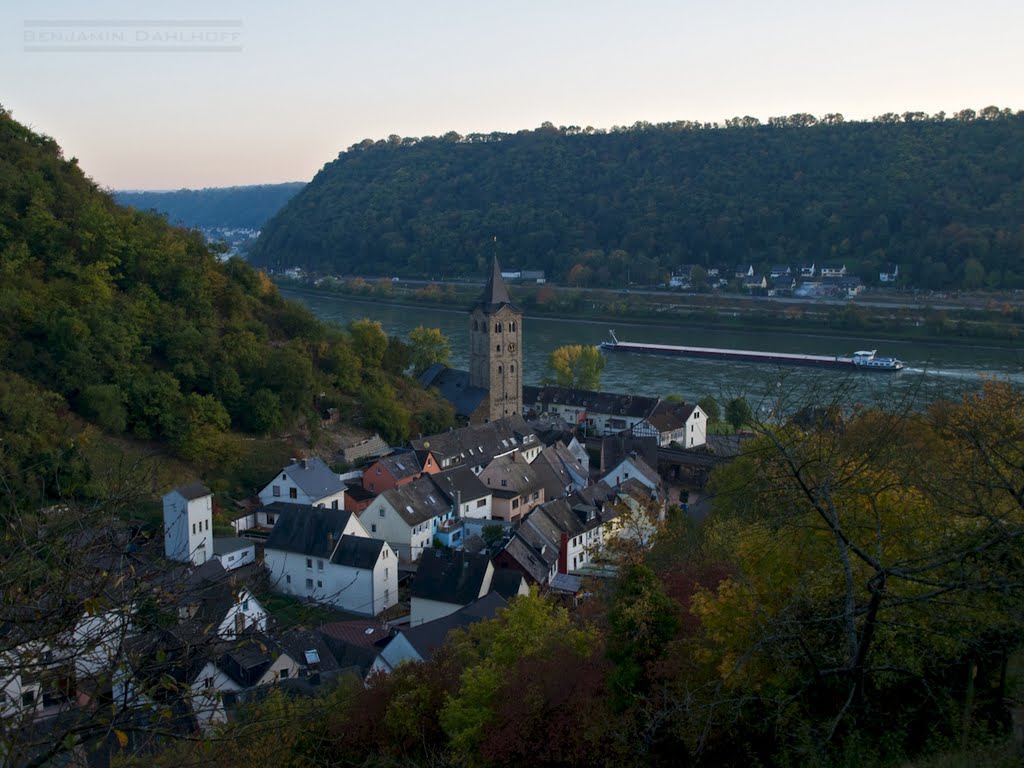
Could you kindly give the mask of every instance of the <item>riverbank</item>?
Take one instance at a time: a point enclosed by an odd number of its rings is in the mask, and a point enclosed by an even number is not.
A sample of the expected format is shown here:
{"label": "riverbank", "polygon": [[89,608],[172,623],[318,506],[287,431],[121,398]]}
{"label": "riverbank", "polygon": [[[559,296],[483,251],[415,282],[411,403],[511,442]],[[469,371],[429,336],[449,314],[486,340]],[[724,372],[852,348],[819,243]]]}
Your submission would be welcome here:
{"label": "riverbank", "polygon": [[[1005,301],[990,298],[980,307],[946,304],[939,308],[929,305],[883,302],[873,298],[858,302],[824,302],[800,299],[644,291],[640,292],[576,289],[545,285],[511,285],[510,293],[527,315],[552,320],[593,320],[606,322],[615,327],[661,327],[703,331],[737,331],[839,339],[868,337],[882,341],[901,341],[927,345],[951,345],[1024,351],[1024,310]],[[464,313],[477,297],[481,286],[463,283],[431,283],[415,285],[386,279],[370,283],[359,278],[322,281],[319,285],[298,281],[280,281],[291,289],[336,296],[352,300]]]}

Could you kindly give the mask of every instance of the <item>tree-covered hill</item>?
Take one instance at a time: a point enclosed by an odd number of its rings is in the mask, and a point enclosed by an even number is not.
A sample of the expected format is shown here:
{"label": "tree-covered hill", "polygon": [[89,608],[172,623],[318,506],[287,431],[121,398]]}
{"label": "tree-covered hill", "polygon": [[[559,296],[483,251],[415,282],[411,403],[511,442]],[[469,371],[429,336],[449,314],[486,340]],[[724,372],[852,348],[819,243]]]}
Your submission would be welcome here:
{"label": "tree-covered hill", "polygon": [[304,181],[287,183],[219,188],[207,188],[196,190],[185,189],[164,192],[142,191],[116,191],[113,196],[118,203],[141,210],[155,210],[166,215],[171,222],[194,228],[234,228],[258,230],[293,196],[304,186]]}
{"label": "tree-covered hill", "polygon": [[266,225],[250,256],[256,264],[274,267],[301,266],[318,272],[417,275],[478,275],[493,249],[493,237],[507,267],[545,270],[550,278],[564,281],[577,263],[590,268],[593,285],[621,285],[627,280],[656,283],[680,265],[725,266],[841,262],[869,283],[877,282],[880,266],[896,262],[906,283],[923,288],[1024,287],[1024,113],[990,107],[954,115],[888,114],[863,123],[802,114],[761,123],[753,118],[733,118],[724,127],[688,122],[600,130],[545,125],[532,131],[364,141],[339,154]]}
{"label": "tree-covered hill", "polygon": [[88,472],[78,451],[83,443],[71,425],[84,419],[102,432],[153,441],[206,468],[228,464],[239,448],[239,432],[262,436],[298,426],[319,424],[318,412],[331,405],[394,440],[402,440],[413,427],[425,431],[447,425],[444,412],[411,390],[405,405],[396,394],[411,385],[404,375],[408,354],[401,343],[386,336],[378,324],[360,320],[345,330],[324,325],[298,304],[284,301],[266,276],[236,258],[221,263],[197,231],[173,227],[161,215],[120,207],[83,174],[75,159],[65,159],[55,140],[28,130],[0,108],[0,378],[0,496],[32,496],[35,501],[90,492]]}

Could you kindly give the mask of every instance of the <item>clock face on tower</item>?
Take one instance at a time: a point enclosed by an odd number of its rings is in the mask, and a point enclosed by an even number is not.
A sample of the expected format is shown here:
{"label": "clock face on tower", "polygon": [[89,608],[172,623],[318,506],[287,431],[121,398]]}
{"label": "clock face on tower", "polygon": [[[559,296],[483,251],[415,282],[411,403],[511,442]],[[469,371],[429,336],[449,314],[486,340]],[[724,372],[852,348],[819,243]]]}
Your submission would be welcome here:
{"label": "clock face on tower", "polygon": [[507,348],[510,353],[514,353],[516,350],[516,346],[515,342],[512,342],[508,343]]}

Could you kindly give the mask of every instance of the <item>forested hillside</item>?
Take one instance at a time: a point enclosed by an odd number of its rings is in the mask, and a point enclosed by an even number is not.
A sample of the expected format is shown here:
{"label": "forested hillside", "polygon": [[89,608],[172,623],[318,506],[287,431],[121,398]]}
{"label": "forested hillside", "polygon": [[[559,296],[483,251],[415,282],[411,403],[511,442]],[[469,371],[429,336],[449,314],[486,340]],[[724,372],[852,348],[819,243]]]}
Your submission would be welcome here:
{"label": "forested hillside", "polygon": [[155,210],[166,215],[171,222],[194,228],[229,228],[258,229],[304,186],[304,182],[202,189],[196,190],[184,189],[165,192],[139,191],[119,191],[114,193],[115,200],[121,204],[141,210]]}
{"label": "forested hillside", "polygon": [[726,266],[841,262],[868,284],[877,282],[880,265],[898,262],[904,282],[922,288],[1024,287],[1024,114],[991,107],[952,115],[888,114],[869,122],[848,122],[839,115],[773,118],[765,125],[752,118],[733,118],[724,127],[688,122],[599,130],[547,125],[532,131],[362,141],[338,155],[266,225],[251,257],[258,265],[348,274],[479,275],[496,244],[507,268],[544,269],[550,279],[565,280],[577,264],[590,268],[592,285],[660,282],[679,265]]}
{"label": "forested hillside", "polygon": [[416,424],[417,415],[396,401],[396,387],[406,386],[407,354],[399,340],[389,340],[378,324],[360,321],[345,330],[324,326],[300,305],[284,301],[267,278],[239,259],[220,263],[197,231],[172,227],[162,216],[120,207],[83,174],[75,159],[66,160],[54,139],[34,133],[0,109],[0,439],[0,494],[29,495],[36,501],[91,492],[89,472],[80,455],[81,440],[68,416],[73,414],[106,433],[154,441],[180,457],[210,466],[229,462],[237,449],[237,432],[262,435],[318,421],[317,412],[332,405],[398,441]]}

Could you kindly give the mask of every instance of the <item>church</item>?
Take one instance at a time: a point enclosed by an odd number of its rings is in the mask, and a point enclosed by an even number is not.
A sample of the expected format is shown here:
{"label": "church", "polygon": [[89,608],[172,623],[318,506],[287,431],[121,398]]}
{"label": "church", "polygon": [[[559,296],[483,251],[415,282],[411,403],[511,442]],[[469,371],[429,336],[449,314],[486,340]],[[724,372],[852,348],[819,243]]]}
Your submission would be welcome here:
{"label": "church", "polygon": [[459,423],[480,424],[511,416],[523,415],[522,375],[522,312],[511,300],[495,256],[488,279],[480,298],[470,310],[470,359],[468,372],[452,369],[442,364],[433,365],[419,377],[420,383],[427,388],[437,388],[443,397],[453,405]]}

